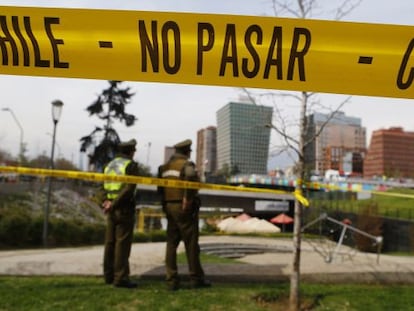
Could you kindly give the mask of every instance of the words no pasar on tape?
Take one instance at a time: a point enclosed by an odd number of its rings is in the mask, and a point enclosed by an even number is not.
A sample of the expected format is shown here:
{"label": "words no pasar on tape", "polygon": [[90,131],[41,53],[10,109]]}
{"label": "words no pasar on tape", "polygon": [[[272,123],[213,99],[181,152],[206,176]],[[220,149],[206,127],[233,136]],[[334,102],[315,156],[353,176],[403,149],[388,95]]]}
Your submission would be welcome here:
{"label": "words no pasar on tape", "polygon": [[292,90],[389,97],[414,98],[414,26],[407,26],[252,16],[137,11],[20,7],[0,6],[0,74],[99,79],[129,81],[141,81],[264,88],[269,89]]}

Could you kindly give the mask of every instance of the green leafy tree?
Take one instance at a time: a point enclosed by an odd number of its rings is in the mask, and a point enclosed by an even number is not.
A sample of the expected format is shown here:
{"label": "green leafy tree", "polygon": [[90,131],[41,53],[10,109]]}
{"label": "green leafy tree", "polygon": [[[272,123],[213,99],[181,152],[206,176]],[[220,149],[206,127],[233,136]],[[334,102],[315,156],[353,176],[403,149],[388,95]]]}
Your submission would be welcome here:
{"label": "green leafy tree", "polygon": [[231,169],[229,164],[228,163],[224,163],[221,169],[218,170],[217,173],[218,176],[222,176],[225,179],[229,178],[231,175]]}
{"label": "green leafy tree", "polygon": [[8,151],[1,149],[0,150],[0,164],[4,162],[4,163],[14,161],[13,157],[12,156]]}
{"label": "green leafy tree", "polygon": [[86,152],[91,151],[88,155],[90,165],[93,165],[95,171],[102,171],[104,166],[114,157],[117,145],[120,141],[120,137],[113,127],[115,121],[123,122],[128,127],[133,125],[137,119],[134,115],[126,113],[126,105],[129,104],[134,93],[130,93],[130,87],[123,88],[119,87],[122,81],[108,81],[110,85],[106,90],[105,88],[95,101],[86,108],[90,116],[95,116],[104,122],[103,127],[97,127],[88,135],[81,138],[81,152]]}
{"label": "green leafy tree", "polygon": [[150,167],[142,164],[143,163],[138,163],[138,171],[140,176],[145,176],[150,177],[152,176],[151,172]]}
{"label": "green leafy tree", "polygon": [[55,168],[61,170],[70,170],[75,171],[79,170],[76,166],[75,164],[68,160],[64,158],[57,158],[55,162]]}
{"label": "green leafy tree", "polygon": [[30,167],[41,168],[50,168],[50,157],[45,155],[46,154],[42,154],[28,161],[27,165]]}
{"label": "green leafy tree", "polygon": [[[42,168],[50,168],[50,157],[44,154],[42,154],[27,161],[26,165],[29,167]],[[62,157],[59,158],[55,160],[54,161],[54,167],[55,169],[64,170],[78,170],[78,168],[70,161]]]}

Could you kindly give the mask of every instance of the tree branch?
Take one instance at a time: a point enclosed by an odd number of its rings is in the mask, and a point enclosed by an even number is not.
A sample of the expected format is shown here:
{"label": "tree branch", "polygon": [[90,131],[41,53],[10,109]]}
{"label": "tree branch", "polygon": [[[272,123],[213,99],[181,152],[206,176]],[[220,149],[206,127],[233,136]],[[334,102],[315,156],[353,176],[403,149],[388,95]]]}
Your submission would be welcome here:
{"label": "tree branch", "polygon": [[363,0],[344,0],[342,4],[336,9],[335,18],[333,19],[337,20],[341,20],[344,17],[348,15],[356,8],[361,4]]}
{"label": "tree branch", "polygon": [[319,136],[325,128],[336,115],[345,104],[349,102],[352,97],[353,96],[349,96],[339,104],[336,109],[331,112],[328,116],[325,122],[323,122],[319,129],[315,134],[315,135],[306,140],[305,145],[307,145],[313,141],[315,140],[315,138]]}

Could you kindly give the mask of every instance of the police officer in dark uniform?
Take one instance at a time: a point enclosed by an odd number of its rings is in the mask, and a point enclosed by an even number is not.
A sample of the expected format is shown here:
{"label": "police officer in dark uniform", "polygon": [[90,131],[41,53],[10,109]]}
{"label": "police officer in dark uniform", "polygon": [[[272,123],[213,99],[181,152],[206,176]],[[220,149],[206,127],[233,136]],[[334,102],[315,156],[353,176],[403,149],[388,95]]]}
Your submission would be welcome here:
{"label": "police officer in dark uniform", "polygon": [[[104,259],[103,263],[104,279],[107,284],[112,284],[116,287],[131,288],[137,287],[136,283],[130,281],[129,276],[129,258],[133,236],[133,232],[135,220],[135,195],[136,185],[119,182],[108,181],[104,183],[104,199],[102,206],[105,214],[107,214],[107,225],[105,239]],[[105,168],[104,173],[110,175],[138,175],[138,164],[132,159],[136,150],[136,139],[132,140],[120,143],[117,148],[119,153]]]}
{"label": "police officer in dark uniform", "polygon": [[[177,253],[177,248],[181,240],[184,242],[192,288],[208,287],[212,284],[206,280],[200,260],[200,249],[198,241],[199,237],[199,219],[198,214],[200,205],[200,201],[197,195],[198,191],[194,189],[188,189],[164,187],[158,187],[162,197],[163,208],[167,218],[167,229],[166,262],[166,279],[169,290],[175,290],[179,289],[179,280],[176,257]],[[192,141],[188,139],[174,145],[175,152],[168,162],[160,166],[158,172],[158,177],[172,179],[192,181],[200,181],[193,162],[189,161]]]}

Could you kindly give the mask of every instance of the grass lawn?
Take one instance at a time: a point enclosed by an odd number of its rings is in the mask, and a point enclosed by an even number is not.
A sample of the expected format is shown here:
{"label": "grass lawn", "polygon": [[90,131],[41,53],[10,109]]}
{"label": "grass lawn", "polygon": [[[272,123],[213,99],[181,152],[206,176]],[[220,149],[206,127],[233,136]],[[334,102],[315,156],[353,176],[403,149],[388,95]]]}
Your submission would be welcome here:
{"label": "grass lawn", "polygon": [[372,216],[376,215],[380,216],[411,220],[414,220],[414,189],[404,188],[393,188],[381,193],[374,194],[368,199],[358,200],[342,199],[342,193],[333,193],[331,197],[320,198],[311,200],[313,206],[322,206],[326,209],[331,210],[339,210],[346,211],[358,214],[367,212],[366,208],[371,207],[370,212]]}
{"label": "grass lawn", "polygon": [[[166,290],[164,282],[151,280],[139,280],[139,288],[131,290],[114,288],[104,284],[101,277],[77,277],[73,276],[65,277],[61,276],[51,277],[23,277],[1,276],[0,281],[0,310],[135,310],[208,310],[215,311],[224,310],[286,310],[286,299],[289,287],[288,283],[245,284],[214,283],[212,288],[195,290],[183,289],[176,292],[170,292]],[[361,310],[366,311],[393,310],[401,310],[405,311],[414,310],[414,286],[346,285],[332,285],[302,284],[302,296],[309,310]]]}

